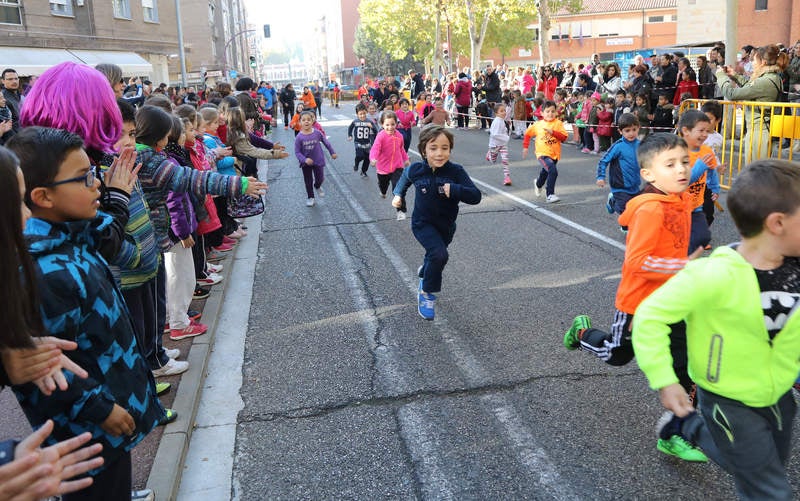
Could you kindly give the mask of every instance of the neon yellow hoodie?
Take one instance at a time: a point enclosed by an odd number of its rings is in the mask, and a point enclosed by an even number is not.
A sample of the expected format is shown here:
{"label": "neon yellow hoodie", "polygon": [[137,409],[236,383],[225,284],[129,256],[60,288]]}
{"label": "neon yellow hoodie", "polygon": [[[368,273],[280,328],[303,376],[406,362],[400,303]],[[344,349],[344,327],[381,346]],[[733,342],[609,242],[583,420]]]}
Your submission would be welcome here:
{"label": "neon yellow hoodie", "polygon": [[652,388],[656,390],[679,381],[673,370],[669,346],[669,325],[685,319],[687,326],[687,345],[690,375],[699,387],[724,397],[739,401],[750,407],[766,407],[775,404],[792,386],[800,370],[800,317],[793,310],[782,329],[770,340],[764,319],[758,282],[754,269],[736,250],[729,247],[719,247],[707,258],[694,260],[640,304],[634,317],[632,340],[638,364],[647,377]]}

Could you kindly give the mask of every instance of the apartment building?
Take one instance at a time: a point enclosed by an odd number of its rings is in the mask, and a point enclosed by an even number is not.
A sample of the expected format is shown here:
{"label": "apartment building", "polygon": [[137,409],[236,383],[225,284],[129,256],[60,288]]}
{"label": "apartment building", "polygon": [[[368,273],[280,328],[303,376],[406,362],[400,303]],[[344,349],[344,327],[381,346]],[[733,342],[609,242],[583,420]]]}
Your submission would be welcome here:
{"label": "apartment building", "polygon": [[[0,66],[15,68],[21,76],[34,76],[63,61],[71,61],[93,65],[103,62],[116,64],[122,67],[125,76],[139,76],[148,78],[155,83],[176,83],[181,81],[175,0],[0,0]],[[191,83],[202,83],[204,74],[215,80],[231,75],[231,69],[238,75],[249,74],[250,37],[255,33],[246,29],[246,12],[242,0],[180,0],[187,72]]]}
{"label": "apartment building", "polygon": [[174,3],[169,0],[48,0],[0,0],[0,66],[15,68],[21,76],[31,76],[40,74],[53,65],[66,61],[72,61],[93,65],[103,62],[116,64],[122,67],[125,75],[146,77],[157,83],[168,81],[168,60],[178,52]]}
{"label": "apartment building", "polygon": [[[181,0],[182,23],[188,84],[196,84],[204,82],[204,76],[212,82],[218,80],[230,80],[232,75],[252,75],[249,65],[249,57],[251,53],[251,39],[259,36],[255,28],[246,24],[246,13],[243,0]],[[171,61],[169,71],[172,81],[178,81],[180,77],[179,61]]]}

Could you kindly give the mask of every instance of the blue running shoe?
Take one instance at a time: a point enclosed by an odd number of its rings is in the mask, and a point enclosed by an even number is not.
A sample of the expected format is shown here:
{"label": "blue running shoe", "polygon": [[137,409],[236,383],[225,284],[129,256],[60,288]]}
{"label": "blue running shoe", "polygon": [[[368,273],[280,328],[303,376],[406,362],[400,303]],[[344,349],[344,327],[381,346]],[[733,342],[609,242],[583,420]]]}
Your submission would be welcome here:
{"label": "blue running shoe", "polygon": [[609,193],[605,206],[605,207],[609,214],[614,214],[614,200],[613,193]]}
{"label": "blue running shoe", "polygon": [[418,311],[421,317],[427,320],[434,320],[435,312],[435,304],[436,296],[433,294],[421,292],[418,295]]}

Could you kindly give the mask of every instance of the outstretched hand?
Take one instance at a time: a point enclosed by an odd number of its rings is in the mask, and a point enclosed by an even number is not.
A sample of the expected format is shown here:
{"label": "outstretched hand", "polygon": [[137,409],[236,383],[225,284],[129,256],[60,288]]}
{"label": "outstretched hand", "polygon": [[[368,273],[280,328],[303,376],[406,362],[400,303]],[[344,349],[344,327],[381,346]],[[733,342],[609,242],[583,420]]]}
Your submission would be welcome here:
{"label": "outstretched hand", "polygon": [[49,419],[45,424],[18,444],[15,449],[14,460],[0,468],[0,500],[31,501],[57,495],[78,491],[91,485],[93,481],[91,477],[70,481],[70,479],[101,466],[104,461],[102,457],[94,457],[102,451],[102,445],[96,444],[84,447],[91,438],[91,433],[85,433],[43,449],[39,447],[53,430],[53,422]]}

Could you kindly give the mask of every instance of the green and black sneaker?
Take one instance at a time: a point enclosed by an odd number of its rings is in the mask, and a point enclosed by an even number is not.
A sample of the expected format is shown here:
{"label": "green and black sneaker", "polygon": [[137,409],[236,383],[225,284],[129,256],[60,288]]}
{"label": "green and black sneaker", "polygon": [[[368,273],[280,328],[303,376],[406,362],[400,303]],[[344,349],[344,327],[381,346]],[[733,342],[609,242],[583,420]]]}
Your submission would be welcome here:
{"label": "green and black sneaker", "polygon": [[571,328],[564,334],[563,343],[568,350],[576,350],[580,345],[580,340],[583,332],[591,327],[591,321],[589,317],[585,315],[578,315],[573,320]]}
{"label": "green and black sneaker", "polygon": [[700,449],[693,445],[685,438],[681,435],[681,424],[686,418],[681,419],[676,416],[670,411],[666,411],[657,422],[656,431],[659,438],[657,442],[657,449],[665,454],[677,457],[685,461],[694,462],[708,462],[708,458]]}

